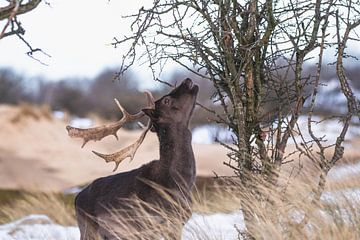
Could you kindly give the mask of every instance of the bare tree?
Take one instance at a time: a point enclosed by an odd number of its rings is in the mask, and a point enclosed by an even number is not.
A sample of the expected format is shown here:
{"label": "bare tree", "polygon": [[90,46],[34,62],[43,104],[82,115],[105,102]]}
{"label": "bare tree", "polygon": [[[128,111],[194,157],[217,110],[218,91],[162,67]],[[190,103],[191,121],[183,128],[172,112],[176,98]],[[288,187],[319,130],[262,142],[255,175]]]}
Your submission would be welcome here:
{"label": "bare tree", "polygon": [[[353,116],[359,116],[359,102],[355,97],[344,67],[343,59],[351,56],[345,51],[349,41],[359,41],[356,32],[360,23],[360,1],[333,0],[329,1],[291,0],[287,1],[255,0],[236,1],[228,0],[168,0],[156,0],[150,8],[141,8],[136,14],[127,17],[133,18],[132,30],[133,34],[120,39],[114,38],[113,46],[130,43],[129,50],[125,55],[120,73],[124,72],[139,58],[146,58],[157,79],[156,69],[160,68],[170,60],[211,82],[217,91],[212,100],[222,106],[222,112],[214,112],[218,122],[227,125],[234,133],[236,137],[233,145],[223,145],[231,150],[228,161],[223,162],[233,169],[246,187],[253,184],[252,178],[260,176],[272,185],[276,186],[281,165],[289,161],[285,152],[289,141],[294,140],[298,151],[312,160],[321,170],[320,180],[314,191],[314,201],[318,200],[324,188],[327,173],[342,156],[344,151],[343,142]],[[313,118],[318,88],[322,83],[320,78],[322,67],[326,62],[323,56],[326,49],[336,52],[335,64],[338,82],[347,101],[347,112],[339,117],[342,122],[342,129],[335,143],[326,142],[324,137],[316,136],[312,128],[316,122]],[[316,73],[307,75],[303,73],[304,64],[311,57],[317,61]],[[307,114],[309,129],[299,129],[298,122],[300,114]],[[246,223],[253,221],[249,208],[243,207]],[[311,139],[300,138],[300,142],[295,140],[294,133],[298,132],[300,137],[305,130]],[[335,150],[330,158],[325,155],[325,150],[331,147]],[[137,53],[145,48],[144,54]],[[268,128],[266,137],[264,125]],[[320,151],[312,151],[315,146]]]}
{"label": "bare tree", "polygon": [[39,52],[48,56],[43,50],[39,48],[35,48],[24,38],[25,30],[22,24],[18,18],[19,15],[25,14],[33,10],[38,7],[42,0],[6,0],[1,2],[7,2],[6,6],[0,7],[0,22],[5,22],[4,26],[1,30],[0,35],[0,40],[6,37],[12,36],[14,35],[18,37],[23,43],[25,43],[29,50],[27,53],[28,56],[34,59],[43,64],[40,60],[34,57],[34,53]]}
{"label": "bare tree", "polygon": [[[24,34],[26,32],[25,31],[18,20],[17,22],[17,16],[31,11],[37,7],[41,1],[42,0],[30,0],[26,1],[18,0],[6,0],[7,4],[7,6],[1,7],[0,10],[0,21],[7,21],[2,30],[0,34],[0,39],[8,36],[20,34]],[[11,25],[11,27],[9,31],[7,31],[9,26],[10,25]]]}

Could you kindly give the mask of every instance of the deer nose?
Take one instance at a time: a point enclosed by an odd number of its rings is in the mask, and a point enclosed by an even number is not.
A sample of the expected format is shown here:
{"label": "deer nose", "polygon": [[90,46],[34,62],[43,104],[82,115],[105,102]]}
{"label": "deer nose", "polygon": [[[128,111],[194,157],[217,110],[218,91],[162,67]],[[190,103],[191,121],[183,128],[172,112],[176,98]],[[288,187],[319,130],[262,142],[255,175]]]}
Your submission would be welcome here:
{"label": "deer nose", "polygon": [[193,85],[193,81],[189,78],[186,78],[183,82],[185,85],[186,83],[186,86],[190,89],[191,89]]}

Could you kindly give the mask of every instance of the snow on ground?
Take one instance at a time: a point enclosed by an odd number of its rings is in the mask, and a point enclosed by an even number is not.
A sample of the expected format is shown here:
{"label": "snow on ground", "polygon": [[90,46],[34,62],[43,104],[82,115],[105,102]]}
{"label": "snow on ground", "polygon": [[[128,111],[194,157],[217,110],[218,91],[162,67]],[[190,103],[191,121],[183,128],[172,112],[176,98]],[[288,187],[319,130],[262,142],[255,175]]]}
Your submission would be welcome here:
{"label": "snow on ground", "polygon": [[[196,127],[192,130],[192,142],[198,144],[213,144],[217,140],[221,142],[228,143],[233,143],[234,135],[231,131],[224,127],[219,126],[214,124],[209,124]],[[343,124],[336,119],[324,119],[318,116],[313,116],[312,121],[311,128],[314,134],[318,138],[322,138],[331,144],[335,143],[336,139],[339,135],[342,129]],[[300,116],[297,123],[299,128],[295,128],[296,132],[300,130],[305,141],[311,141],[312,139],[308,132],[308,116]],[[360,137],[360,127],[357,125],[351,125],[348,130],[345,140],[350,140],[356,137]],[[302,138],[294,132],[294,137],[297,143],[301,142]],[[359,123],[359,121],[355,116],[352,121],[354,123]],[[278,123],[274,123],[273,128],[276,129]],[[288,120],[290,121],[290,116]]]}
{"label": "snow on ground", "polygon": [[78,228],[73,226],[69,227],[62,226],[54,223],[45,215],[30,215],[28,216],[13,222],[6,224],[0,226],[0,240],[44,240],[46,239],[51,240],[76,240],[80,239],[80,234]]}
{"label": "snow on ground", "polygon": [[53,111],[53,116],[56,120],[57,119],[63,120],[65,117],[65,113],[62,111]]}
{"label": "snow on ground", "polygon": [[[318,138],[324,137],[328,144],[332,144],[336,142],[336,138],[339,136],[341,131],[342,131],[343,123],[336,119],[327,119],[325,120],[317,116],[313,116],[312,121],[311,128],[314,134]],[[308,116],[300,116],[297,123],[305,141],[313,140],[308,132]],[[360,127],[356,125],[351,125],[348,130],[345,140],[349,140],[360,136]],[[295,136],[295,141],[300,142],[301,140],[301,136]],[[358,123],[358,121],[355,117],[352,122],[354,123]]]}
{"label": "snow on ground", "polygon": [[[47,239],[52,240],[76,240],[80,239],[80,233],[77,227],[73,226],[67,227],[55,224],[45,215],[31,215],[7,224],[0,225],[0,240],[43,240]],[[182,240],[212,239],[221,240],[236,240],[238,234],[236,228],[242,230],[245,228],[242,214],[240,211],[228,214],[220,213],[207,215],[203,215],[195,213],[184,227]]]}
{"label": "snow on ground", "polygon": [[[341,91],[339,81],[335,79],[327,82],[319,87],[319,91],[317,97],[317,103],[319,108],[332,110],[336,109],[336,112],[345,113],[347,112],[347,107],[345,95]],[[204,144],[210,144],[214,143],[216,139],[226,143],[233,143],[232,138],[233,134],[229,129],[212,124],[208,124],[197,127],[193,129],[193,143]],[[329,142],[334,143],[342,128],[342,124],[337,120],[332,119],[319,123],[315,123],[323,119],[315,115],[312,120],[314,121],[312,125],[313,130],[316,136],[319,137],[326,135],[325,139]],[[299,127],[304,135],[306,141],[312,140],[307,131],[307,116],[300,116],[298,123]],[[348,140],[360,135],[360,126],[351,126],[345,139]],[[354,89],[353,93],[357,99],[360,99],[360,90]],[[359,123],[359,119],[354,116],[353,123]],[[296,136],[297,143],[301,138]],[[309,102],[304,105],[308,106]]]}
{"label": "snow on ground", "polygon": [[[86,118],[74,117],[70,120],[70,124],[69,125],[74,127],[81,128],[87,128],[91,127],[94,123],[92,119]],[[55,119],[64,120],[66,116],[65,112],[61,111],[53,111],[52,114]]]}
{"label": "snow on ground", "polygon": [[214,124],[205,124],[207,125],[202,125],[194,128],[192,131],[192,143],[199,144],[212,144],[217,141],[228,143],[233,143],[234,135],[231,131],[224,127]]}
{"label": "snow on ground", "polygon": [[[46,239],[57,240],[77,240],[81,237],[78,228],[74,226],[63,226],[53,223],[46,215],[31,215],[7,224],[0,225],[0,240],[42,240]],[[204,214],[194,213],[190,219],[184,227],[182,238],[184,240],[196,240],[200,239],[215,240],[233,240],[238,239],[238,230],[243,231],[245,227],[243,215],[241,211],[236,211],[231,213],[225,214],[226,213]],[[327,191],[322,195],[321,200],[327,203],[334,204],[339,204],[344,203],[344,198],[346,199],[346,203],[360,203],[360,189],[345,189],[331,192]],[[345,210],[341,215],[345,220],[348,215]],[[298,216],[293,216],[300,219],[302,218],[301,214]]]}
{"label": "snow on ground", "polygon": [[184,240],[195,240],[199,239],[220,240],[233,240],[238,239],[238,233],[237,229],[242,231],[245,230],[245,227],[243,215],[241,211],[237,211],[229,214],[220,213],[205,215],[194,213],[191,218],[187,223],[184,228],[182,238]]}
{"label": "snow on ground", "polygon": [[70,124],[69,125],[74,127],[81,128],[88,128],[92,126],[93,125],[93,121],[91,119],[87,118],[73,118],[70,122]]}
{"label": "snow on ground", "polygon": [[[326,83],[319,86],[317,98],[317,106],[324,109],[333,110],[336,108],[336,111],[342,113],[346,113],[347,111],[346,97],[344,95],[341,90],[339,81],[336,79],[334,79],[327,82]],[[351,86],[352,87],[354,96],[358,99],[360,99],[360,90],[356,89],[355,87]]]}
{"label": "snow on ground", "polygon": [[[58,240],[73,240],[81,238],[78,228],[74,226],[62,226],[54,223],[46,215],[31,215],[7,224],[0,225],[0,240],[41,240],[45,239]],[[237,211],[229,214],[219,213],[206,215],[195,213],[184,227],[183,234],[183,240],[211,239],[228,240],[237,239],[238,235],[238,230],[244,230],[245,228],[243,216],[241,211]],[[231,142],[232,138],[232,133],[226,129],[211,125],[206,125],[193,129],[193,142],[207,144],[213,143],[216,139],[226,142]],[[344,197],[350,202],[360,202],[360,189],[345,189],[336,191],[327,191],[322,195],[321,200],[325,202],[335,204],[343,202]],[[319,124],[313,123],[313,130],[317,136],[321,136],[325,135],[329,141],[334,141],[340,130],[341,124],[336,120],[328,120],[324,123]],[[329,178],[335,179],[339,179],[345,176],[360,174],[360,163],[336,167],[329,172]],[[81,127],[88,127],[92,125],[91,119],[74,119],[70,125]],[[348,139],[352,138],[356,136],[360,136],[360,127],[351,127],[349,131]],[[307,117],[301,116],[298,123],[301,130],[307,131]],[[79,188],[69,189],[71,193],[78,192]],[[63,117],[61,113],[53,113],[59,118]],[[320,118],[314,117],[313,121],[320,121]],[[305,139],[309,139],[309,135],[305,135]]]}
{"label": "snow on ground", "polygon": [[360,188],[355,188],[353,189],[344,189],[333,191],[326,191],[322,193],[321,199],[323,202],[331,204],[340,204],[345,202],[347,204],[354,204],[358,205],[360,202]]}
{"label": "snow on ground", "polygon": [[358,160],[358,162],[354,164],[348,164],[339,166],[335,166],[330,170],[328,174],[328,178],[332,180],[339,180],[343,179],[347,177],[351,177],[355,175],[359,175],[360,173],[360,160]]}

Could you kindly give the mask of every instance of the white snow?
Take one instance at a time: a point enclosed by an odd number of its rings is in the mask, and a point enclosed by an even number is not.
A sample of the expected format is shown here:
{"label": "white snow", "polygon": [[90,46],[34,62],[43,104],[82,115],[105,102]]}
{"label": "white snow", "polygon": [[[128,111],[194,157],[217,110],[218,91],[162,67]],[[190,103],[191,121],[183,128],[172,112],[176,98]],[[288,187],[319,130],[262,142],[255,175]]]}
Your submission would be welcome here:
{"label": "white snow", "polygon": [[233,143],[233,139],[234,135],[231,131],[224,127],[214,124],[207,124],[201,126],[195,127],[192,131],[192,143],[201,144],[211,144],[217,141],[223,142],[226,143]]}
{"label": "white snow", "polygon": [[91,119],[87,118],[75,118],[71,120],[70,125],[70,126],[80,128],[88,128],[92,126],[93,125],[93,121]]}
{"label": "white snow", "polygon": [[360,174],[360,159],[357,163],[353,164],[348,164],[340,166],[335,166],[329,171],[328,176],[329,179],[336,180],[345,179],[343,178],[349,177]]}
{"label": "white snow", "polygon": [[[334,112],[343,113],[347,113],[347,107],[345,95],[341,92],[339,81],[334,79],[319,87],[319,91],[317,97],[317,106],[331,110],[337,110]],[[193,143],[204,144],[210,144],[214,143],[216,139],[226,143],[233,143],[232,139],[233,133],[227,129],[214,124],[207,124],[194,128],[192,132],[193,134]],[[314,116],[312,126],[313,131],[316,137],[320,137],[325,136],[325,139],[329,142],[334,143],[342,128],[342,123],[334,119],[330,119],[320,123],[315,123],[323,119],[317,116]],[[298,122],[299,127],[304,135],[306,141],[312,140],[308,133],[307,120],[307,116],[300,116]],[[352,139],[356,136],[360,136],[360,127],[352,124],[346,136],[346,140]],[[356,98],[360,100],[360,90],[353,88],[353,93]],[[355,116],[352,120],[352,123],[359,124],[359,118]],[[301,139],[299,137],[295,137],[297,141]],[[305,103],[306,107],[309,103]]]}
{"label": "white snow", "polygon": [[322,194],[321,198],[322,202],[334,205],[338,207],[331,208],[330,212],[325,210],[320,210],[321,214],[325,217],[330,219],[334,219],[334,216],[340,217],[345,223],[354,224],[354,217],[356,218],[358,214],[358,207],[360,203],[360,188],[355,188],[353,189],[345,189],[334,191],[326,191]]}
{"label": "white snow", "polygon": [[[319,86],[319,91],[317,97],[317,106],[323,108],[330,110],[335,110],[336,108],[336,112],[345,113],[347,112],[347,109],[346,98],[342,92],[340,88],[340,84],[338,80],[337,79],[333,79],[333,80],[326,82],[326,84]],[[359,90],[354,87],[352,87],[354,96],[358,99],[360,99],[360,90]]]}
{"label": "white snow", "polygon": [[[228,143],[232,143],[235,136],[233,132],[224,127],[219,126],[215,124],[209,124],[196,127],[192,130],[192,142],[198,144],[212,144],[217,140],[221,142]],[[338,121],[337,119],[324,119],[318,116],[313,116],[312,119],[311,128],[314,134],[318,138],[322,138],[329,144],[335,143],[336,139],[339,135],[342,129],[343,123]],[[297,124],[303,136],[305,141],[311,141],[312,139],[308,131],[308,117],[303,115],[299,117]],[[349,140],[356,137],[360,137],[360,126],[352,124],[349,128],[345,140]],[[300,136],[294,131],[294,137],[297,143],[302,142]],[[352,120],[352,123],[359,123],[359,121],[355,116]],[[277,127],[276,123],[274,123],[273,128],[276,129]],[[295,129],[297,132],[298,130],[296,127]]]}
{"label": "white snow", "polygon": [[344,202],[344,199],[346,204],[354,204],[358,205],[360,202],[360,188],[356,188],[352,189],[345,189],[334,191],[325,191],[321,196],[321,200],[324,202],[332,204],[340,204]]}
{"label": "white snow", "polygon": [[65,117],[65,113],[62,111],[53,111],[53,117],[57,119],[64,119]]}
{"label": "white snow", "polygon": [[228,214],[220,213],[205,215],[194,213],[183,229],[182,240],[196,240],[200,239],[219,240],[233,240],[238,239],[239,234],[237,230],[244,231],[245,227],[243,215],[241,211],[230,213]]}
{"label": "white snow", "polygon": [[[311,120],[312,120],[311,129],[316,137],[320,138],[324,137],[323,141],[324,139],[329,144],[334,144],[342,129],[343,123],[337,120],[333,119],[323,119],[317,116],[313,116]],[[312,139],[308,131],[308,116],[300,116],[297,123],[300,130],[305,141],[310,141]],[[348,130],[345,140],[349,140],[355,137],[360,136],[360,127],[355,125],[351,125]],[[297,143],[302,142],[300,136],[294,136]],[[297,128],[294,129],[298,130]],[[353,120],[356,121],[356,119]]]}
{"label": "white snow", "polygon": [[[78,228],[74,226],[67,227],[55,224],[45,215],[31,215],[7,224],[0,225],[0,240],[43,240],[47,239],[52,240],[78,240],[80,237],[80,233]],[[205,215],[194,213],[184,228],[182,239],[185,240],[211,239],[222,240],[233,240],[237,239],[238,233],[236,229],[244,230],[245,228],[242,212],[240,211],[227,214],[220,213]]]}
{"label": "white snow", "polygon": [[68,227],[55,224],[45,215],[30,215],[16,221],[6,224],[0,226],[0,240],[44,240],[46,239],[51,240],[78,240],[80,237],[80,233],[77,227],[72,226]]}

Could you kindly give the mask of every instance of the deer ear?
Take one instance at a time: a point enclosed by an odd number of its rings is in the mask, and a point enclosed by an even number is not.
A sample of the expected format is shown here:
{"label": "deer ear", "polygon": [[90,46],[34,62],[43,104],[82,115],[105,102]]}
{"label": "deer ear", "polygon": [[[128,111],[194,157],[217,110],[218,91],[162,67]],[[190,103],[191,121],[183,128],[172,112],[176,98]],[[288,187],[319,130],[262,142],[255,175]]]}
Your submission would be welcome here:
{"label": "deer ear", "polygon": [[150,121],[154,121],[158,119],[157,114],[156,114],[154,109],[144,108],[146,109],[142,109],[142,110],[145,114],[146,115],[152,120]]}

